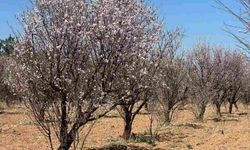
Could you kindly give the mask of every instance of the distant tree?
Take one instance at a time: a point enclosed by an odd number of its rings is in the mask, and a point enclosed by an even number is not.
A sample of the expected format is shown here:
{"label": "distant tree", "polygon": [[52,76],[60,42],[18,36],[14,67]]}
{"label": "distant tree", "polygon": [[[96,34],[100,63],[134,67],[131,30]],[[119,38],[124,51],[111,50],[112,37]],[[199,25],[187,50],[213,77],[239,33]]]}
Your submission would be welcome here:
{"label": "distant tree", "polygon": [[229,55],[229,53],[227,53],[225,49],[218,47],[219,48],[215,48],[214,52],[213,57],[214,70],[213,83],[213,87],[215,91],[215,94],[213,98],[212,96],[212,102],[215,106],[216,108],[216,112],[219,117],[221,116],[221,105],[226,102],[228,94],[229,86],[229,85],[226,78],[228,74],[229,64],[227,57],[227,55]]}
{"label": "distant tree", "polygon": [[155,103],[154,107],[157,106],[156,111],[161,111],[156,114],[163,114],[165,119],[164,122],[165,124],[169,124],[173,117],[174,112],[182,106],[187,98],[188,94],[187,76],[187,72],[185,68],[183,55],[179,54],[178,56],[177,51],[181,44],[183,33],[178,29],[175,30],[171,31],[165,33],[162,38],[161,46],[159,47],[161,56],[158,59],[159,63],[155,77],[156,81],[154,88],[155,93],[157,101]]}
{"label": "distant tree", "polygon": [[201,42],[194,46],[192,51],[187,57],[186,66],[187,64],[188,74],[188,75],[189,97],[194,104],[195,104],[196,108],[194,112],[196,119],[203,121],[201,120],[203,120],[207,105],[214,94],[213,84],[214,65],[212,62],[212,48],[209,44],[205,42]]}
{"label": "distant tree", "polygon": [[9,70],[6,69],[9,67],[10,67],[12,61],[14,61],[13,57],[11,55],[14,51],[14,41],[15,39],[10,35],[9,37],[3,40],[0,40],[0,100],[4,102],[9,106],[14,103],[21,99],[14,93],[13,92],[11,86],[7,84],[8,73],[9,74],[10,74]]}
{"label": "distant tree", "polygon": [[241,92],[243,89],[243,85],[242,83],[245,69],[244,68],[244,64],[245,60],[241,54],[231,50],[226,50],[221,48],[217,48],[214,52],[213,62],[214,64],[214,72],[213,87],[216,93],[212,99],[213,104],[215,104],[217,112],[218,115],[221,116],[221,105],[227,101],[229,102],[229,112],[232,113],[232,108],[233,104],[237,109],[237,101],[242,97]]}
{"label": "distant tree", "polygon": [[[148,58],[150,52],[160,38],[158,36],[161,30],[161,24],[158,20],[155,12],[142,1],[132,0],[119,1],[115,0],[97,0],[93,1],[77,0],[36,0],[33,4],[32,9],[24,13],[20,19],[24,29],[24,35],[19,38],[15,47],[18,63],[14,65],[18,68],[16,73],[11,75],[15,77],[12,81],[11,79],[12,84],[23,96],[44,134],[48,137],[52,149],[54,148],[52,142],[51,135],[54,130],[60,144],[58,150],[68,150],[76,138],[79,129],[89,122],[97,119],[103,116],[111,110],[118,104],[123,104],[124,100],[138,100],[137,95],[137,91],[146,86],[139,87],[142,81],[131,80],[136,73],[144,75],[144,65],[137,62]],[[130,90],[131,84],[134,81],[136,85],[134,89]]]}
{"label": "distant tree", "polygon": [[[0,51],[2,49],[3,45],[3,43],[1,39],[0,41]],[[1,53],[2,53],[2,52],[1,51]]]}
{"label": "distant tree", "polygon": [[16,63],[16,62],[13,58],[5,55],[1,56],[0,57],[0,100],[5,103],[6,103],[7,106],[12,106],[10,105],[16,104],[22,102],[20,97],[19,94],[15,93],[14,88],[9,84],[8,80],[10,80],[12,75],[16,72],[14,72],[12,71],[14,66],[12,65]]}
{"label": "distant tree", "polygon": [[3,55],[3,54],[5,55],[9,55],[13,53],[14,49],[14,41],[15,39],[10,35],[9,37],[3,40],[0,40],[0,54]]}
{"label": "distant tree", "polygon": [[228,97],[227,97],[229,104],[229,113],[232,113],[233,106],[233,104],[238,111],[237,101],[238,102],[242,97],[241,92],[243,89],[243,84],[244,66],[244,58],[242,54],[236,52],[232,52],[228,57],[229,61],[229,65],[227,79],[226,79],[229,85]]}
{"label": "distant tree", "polygon": [[4,82],[4,76],[5,66],[4,62],[6,61],[4,59],[1,55],[0,58],[0,99],[1,103],[5,98],[6,94],[6,86]]}

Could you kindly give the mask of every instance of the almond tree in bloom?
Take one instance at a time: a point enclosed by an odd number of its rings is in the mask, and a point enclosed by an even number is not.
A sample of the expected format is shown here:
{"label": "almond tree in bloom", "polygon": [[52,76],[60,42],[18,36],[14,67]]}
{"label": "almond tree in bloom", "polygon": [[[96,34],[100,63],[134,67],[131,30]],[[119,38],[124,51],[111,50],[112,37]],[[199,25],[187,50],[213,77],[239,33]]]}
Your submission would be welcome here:
{"label": "almond tree in bloom", "polygon": [[186,63],[188,71],[188,76],[189,94],[191,101],[195,104],[197,108],[194,112],[196,119],[201,120],[202,122],[206,109],[206,107],[209,102],[209,101],[213,96],[214,95],[213,82],[214,66],[212,62],[212,47],[208,44],[204,42],[198,44],[193,47],[193,51],[191,53],[187,58],[187,62]]}
{"label": "almond tree in bloom", "polygon": [[[131,72],[139,70],[137,65],[132,65],[137,57],[141,59],[149,59],[150,52],[159,39],[159,33],[161,30],[161,25],[152,9],[145,5],[143,1],[133,0],[97,0],[93,1],[83,0],[35,0],[32,5],[32,9],[27,11],[19,18],[24,28],[24,34],[20,36],[15,46],[19,67],[21,71],[17,73],[16,80],[11,81],[17,92],[21,92],[41,130],[48,138],[52,149],[54,148],[52,140],[52,132],[56,135],[60,144],[58,149],[63,150],[69,149],[76,138],[79,129],[89,122],[97,119],[103,116],[111,110],[125,98],[131,95],[127,92],[121,92],[120,96],[117,91],[124,90],[129,82],[123,80],[133,78]],[[120,82],[125,86],[118,86]]]}
{"label": "almond tree in bloom", "polygon": [[19,99],[17,95],[11,90],[11,86],[9,86],[7,80],[9,72],[7,68],[10,67],[11,62],[14,61],[13,57],[11,56],[13,52],[14,48],[14,38],[11,36],[9,36],[9,37],[3,40],[0,39],[0,100],[6,103],[7,105],[8,106],[12,104],[18,100]]}
{"label": "almond tree in bloom", "polygon": [[124,68],[124,71],[120,73],[121,79],[117,84],[117,87],[121,87],[119,88],[121,89],[115,92],[121,101],[119,106],[117,110],[124,121],[123,138],[127,140],[129,139],[132,131],[132,127],[134,120],[136,116],[140,111],[148,100],[144,95],[147,95],[147,92],[151,86],[150,87],[150,82],[151,78],[150,74],[153,69],[153,67],[151,68],[149,63],[144,59],[140,57],[131,57],[131,62],[125,64],[128,67]]}
{"label": "almond tree in bloom", "polygon": [[6,87],[7,89],[5,82],[4,83],[5,76],[4,78],[5,64],[5,57],[1,56],[0,57],[0,99],[2,103],[3,99],[5,99],[5,96],[9,94],[6,93]]}
{"label": "almond tree in bloom", "polygon": [[221,116],[221,105],[227,101],[228,99],[229,105],[229,112],[232,113],[232,109],[233,105],[238,109],[237,104],[238,100],[242,97],[243,85],[243,79],[248,76],[246,75],[244,78],[245,70],[245,66],[244,65],[245,61],[243,55],[239,53],[235,52],[231,50],[226,50],[221,48],[217,48],[214,53],[213,61],[214,65],[214,69],[213,86],[215,93],[214,97],[212,99],[213,104],[215,104],[218,116]]}
{"label": "almond tree in bloom", "polygon": [[123,71],[122,71],[118,74],[120,77],[120,81],[115,84],[119,90],[115,91],[115,93],[120,101],[119,107],[117,107],[117,109],[124,122],[123,139],[127,140],[130,138],[132,130],[133,123],[135,118],[142,109],[146,104],[148,101],[153,90],[153,82],[155,75],[155,74],[157,67],[157,56],[152,53],[150,55],[148,54],[144,55],[132,56],[128,60],[124,65]]}
{"label": "almond tree in bloom", "polygon": [[1,102],[7,103],[5,104],[8,106],[9,106],[15,103],[20,103],[21,101],[20,97],[18,96],[16,92],[14,92],[12,87],[9,83],[8,80],[10,80],[13,73],[12,69],[16,69],[15,66],[16,62],[13,57],[6,55],[0,55],[0,98]]}
{"label": "almond tree in bloom", "polygon": [[238,111],[237,101],[238,102],[242,96],[243,85],[244,71],[244,58],[242,54],[236,52],[232,52],[229,56],[228,54],[229,63],[228,74],[226,79],[228,83],[228,97],[227,97],[229,104],[229,113],[232,113],[233,108],[233,104]]}
{"label": "almond tree in bloom", "polygon": [[159,66],[156,75],[157,79],[155,83],[155,95],[157,100],[155,104],[157,107],[156,111],[161,111],[156,114],[162,114],[164,117],[164,123],[168,125],[173,117],[175,111],[182,106],[183,102],[187,99],[188,90],[187,83],[187,72],[185,68],[183,56],[177,54],[177,50],[181,45],[181,41],[184,34],[178,29],[172,31],[166,32],[163,36],[160,48],[161,53],[161,57],[159,57]]}
{"label": "almond tree in bloom", "polygon": [[215,91],[215,94],[213,98],[211,99],[216,108],[216,112],[219,117],[221,116],[221,105],[226,102],[229,90],[229,84],[227,81],[228,71],[230,63],[229,62],[228,56],[230,53],[224,49],[222,48],[215,48],[213,60],[214,68],[213,87]]}
{"label": "almond tree in bloom", "polygon": [[[129,12],[134,18],[129,22],[125,22],[124,18],[130,17],[125,14],[121,14],[117,19],[117,16],[113,16],[115,20],[118,20],[118,24],[120,24],[125,27],[121,29],[113,29],[116,30],[120,30],[117,38],[128,38],[128,36],[132,36],[134,38],[127,41],[121,40],[120,47],[131,50],[131,52],[126,54],[123,53],[122,56],[125,61],[121,64],[120,69],[116,74],[116,76],[119,80],[113,84],[115,88],[113,93],[119,101],[119,105],[118,109],[120,114],[124,121],[124,127],[123,138],[127,140],[130,138],[132,127],[133,122],[136,116],[143,107],[145,105],[150,88],[152,76],[155,69],[155,64],[154,60],[157,58],[153,54],[155,50],[155,47],[158,42],[160,37],[161,27],[161,22],[157,18],[156,13],[153,9],[146,6],[141,2],[135,1],[126,1],[120,2],[116,5],[114,5],[114,1],[107,1],[108,5],[112,6],[111,8],[101,7],[103,12],[109,17],[113,9],[122,11],[123,12]],[[99,5],[103,5],[106,3],[102,3]],[[128,28],[128,23],[131,24]]]}

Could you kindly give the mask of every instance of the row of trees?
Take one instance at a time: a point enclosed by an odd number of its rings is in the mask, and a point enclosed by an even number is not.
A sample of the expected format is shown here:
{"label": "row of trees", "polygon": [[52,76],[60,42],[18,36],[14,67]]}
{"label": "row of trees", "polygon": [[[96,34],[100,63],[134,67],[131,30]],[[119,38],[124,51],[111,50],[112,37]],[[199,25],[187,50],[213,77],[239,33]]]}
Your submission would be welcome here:
{"label": "row of trees", "polygon": [[186,55],[176,55],[176,48],[171,48],[171,51],[167,53],[166,57],[160,59],[161,61],[160,66],[156,75],[156,83],[154,86],[153,92],[156,96],[152,99],[153,107],[158,106],[156,110],[161,112],[156,114],[163,114],[165,118],[165,123],[170,123],[175,110],[177,110],[187,104],[195,106],[193,110],[196,119],[203,121],[206,108],[209,103],[214,104],[218,116],[221,116],[221,108],[222,104],[229,103],[229,113],[231,113],[234,105],[238,110],[237,102],[240,100],[247,105],[250,101],[248,96],[249,90],[248,81],[249,75],[248,62],[244,55],[235,51],[225,49],[220,47],[212,46],[205,42],[201,42],[194,46],[190,52]]}
{"label": "row of trees", "polygon": [[177,51],[181,44],[183,33],[180,29],[169,31],[164,30],[162,21],[157,16],[155,10],[143,1],[133,0],[97,0],[93,1],[83,0],[34,0],[32,9],[23,13],[19,19],[23,26],[24,34],[17,37],[14,43],[14,54],[5,62],[2,73],[4,84],[10,86],[13,92],[21,98],[31,111],[43,134],[48,137],[51,149],[55,149],[51,137],[55,134],[60,144],[58,150],[68,150],[77,139],[80,129],[89,123],[102,117],[116,107],[124,121],[124,139],[128,140],[131,134],[133,122],[136,116],[146,105],[149,112],[163,115],[165,125],[170,123],[175,111],[186,104],[193,104],[196,108],[195,115],[197,119],[203,120],[206,108],[209,102],[215,104],[218,115],[221,115],[221,104],[229,102],[229,112],[232,112],[233,104],[237,109],[237,102],[242,99],[249,102],[249,92],[250,88],[248,84],[250,76],[246,59],[243,55],[234,51],[212,46],[205,42],[197,43],[188,54],[183,54]]}
{"label": "row of trees", "polygon": [[9,81],[17,93],[23,97],[23,101],[27,103],[35,118],[39,124],[43,132],[48,138],[53,149],[51,133],[55,133],[60,143],[58,150],[64,150],[69,149],[77,137],[79,130],[88,123],[105,115],[119,104],[126,123],[125,127],[124,138],[128,139],[130,135],[132,123],[136,115],[143,106],[145,102],[134,112],[135,104],[143,97],[147,97],[152,84],[151,78],[157,66],[154,61],[158,54],[155,50],[162,31],[161,22],[157,17],[154,10],[141,1],[133,0],[118,1],[116,0],[99,0],[95,1],[75,0],[50,0],[42,1],[38,0],[34,2],[33,9],[24,13],[20,20],[23,25],[25,34],[17,39],[15,46],[15,50],[17,63],[13,63],[15,67],[9,68],[14,74],[10,74]]}

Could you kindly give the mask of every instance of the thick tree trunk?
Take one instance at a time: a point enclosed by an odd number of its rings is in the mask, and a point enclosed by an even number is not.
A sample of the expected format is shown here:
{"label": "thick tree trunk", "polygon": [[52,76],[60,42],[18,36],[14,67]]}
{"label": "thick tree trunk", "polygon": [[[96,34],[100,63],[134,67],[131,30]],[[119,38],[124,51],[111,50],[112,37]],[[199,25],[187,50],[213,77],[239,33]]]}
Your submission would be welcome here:
{"label": "thick tree trunk", "polygon": [[143,101],[138,108],[135,108],[137,109],[133,111],[133,109],[138,99],[138,96],[140,95],[134,95],[136,96],[131,99],[131,101],[132,103],[128,105],[123,105],[121,106],[124,114],[123,114],[124,116],[123,117],[125,125],[124,126],[123,137],[125,140],[129,140],[131,136],[133,122],[135,117],[144,106],[146,102],[147,101]]}
{"label": "thick tree trunk", "polygon": [[123,137],[125,140],[129,140],[131,135],[132,127],[132,126],[131,122],[125,122],[124,130],[123,133]]}
{"label": "thick tree trunk", "polygon": [[70,132],[67,134],[66,138],[67,139],[62,142],[64,143],[60,143],[60,145],[58,149],[59,150],[69,150],[76,137],[76,135],[80,126],[79,124],[75,124],[72,128]]}
{"label": "thick tree trunk", "polygon": [[69,149],[67,144],[68,138],[67,132],[68,132],[67,116],[67,110],[66,101],[67,103],[66,95],[64,95],[62,100],[61,103],[61,113],[60,128],[60,137],[59,142],[60,140],[60,145],[59,150],[65,150]]}
{"label": "thick tree trunk", "polygon": [[129,111],[128,108],[123,108],[124,112],[124,116],[125,114],[124,118],[124,122],[125,124],[123,133],[123,137],[125,140],[129,140],[130,136],[131,136],[132,126],[132,121],[133,123],[132,116],[132,112]]}
{"label": "thick tree trunk", "polygon": [[[61,143],[58,149],[59,150],[69,150],[69,149],[71,145],[72,144],[67,144],[67,142],[63,142],[65,143]],[[73,143],[73,142],[72,141],[72,143]]]}
{"label": "thick tree trunk", "polygon": [[75,140],[78,132],[80,128],[90,121],[88,120],[90,116],[91,112],[89,115],[88,113],[84,114],[79,111],[79,118],[77,118],[75,123],[72,126],[72,127],[68,133],[66,131],[66,136],[62,138],[64,138],[64,140],[60,141],[60,145],[58,149],[59,150],[69,150],[71,146]]}
{"label": "thick tree trunk", "polygon": [[79,120],[75,123],[74,124],[69,132],[69,134],[68,132],[65,138],[65,141],[64,139],[62,143],[60,140],[60,145],[58,149],[59,150],[69,150],[71,146],[75,139],[79,129],[88,122],[88,119],[86,118],[81,118],[81,117],[77,119]]}

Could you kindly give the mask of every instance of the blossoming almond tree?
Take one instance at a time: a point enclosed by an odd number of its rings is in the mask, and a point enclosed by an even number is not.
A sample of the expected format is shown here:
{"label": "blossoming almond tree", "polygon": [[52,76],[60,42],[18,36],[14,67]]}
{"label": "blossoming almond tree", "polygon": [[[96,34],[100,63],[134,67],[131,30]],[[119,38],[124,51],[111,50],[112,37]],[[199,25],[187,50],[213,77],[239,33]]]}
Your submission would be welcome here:
{"label": "blossoming almond tree", "polygon": [[145,5],[143,1],[133,0],[97,0],[93,1],[83,0],[33,0],[32,10],[25,11],[19,19],[22,24],[24,29],[24,33],[18,40],[15,47],[18,60],[18,65],[21,70],[16,77],[20,80],[12,80],[14,87],[23,90],[15,90],[21,92],[30,109],[44,134],[48,137],[50,143],[51,149],[54,149],[52,138],[52,133],[55,132],[60,144],[58,149],[63,150],[69,149],[74,141],[80,128],[89,122],[103,116],[115,107],[122,99],[119,99],[128,96],[127,93],[121,93],[122,96],[116,94],[122,87],[116,85],[121,81],[121,75],[127,76],[130,68],[135,66],[130,66],[132,58],[139,56],[146,58],[158,39],[158,35],[161,30],[161,26],[153,10],[149,7]]}
{"label": "blossoming almond tree", "polygon": [[186,65],[187,65],[188,73],[189,97],[190,96],[192,102],[197,106],[197,110],[194,111],[194,112],[196,119],[201,120],[202,122],[206,109],[206,107],[210,99],[214,96],[213,81],[214,69],[214,65],[212,62],[212,47],[208,44],[203,42],[198,44],[193,47],[193,50],[189,56],[188,54]]}
{"label": "blossoming almond tree", "polygon": [[245,68],[244,64],[245,62],[243,55],[235,51],[222,49],[223,48],[218,48],[214,50],[213,58],[214,68],[213,87],[216,93],[212,99],[213,104],[215,104],[217,112],[217,114],[220,118],[221,114],[221,107],[222,103],[226,103],[226,100],[230,101],[229,102],[229,111],[232,112],[232,108],[233,104],[237,109],[237,104],[236,104],[240,97],[242,96],[241,93],[243,89],[243,85],[242,83],[244,78],[248,77],[247,76],[243,77],[245,73]]}
{"label": "blossoming almond tree", "polygon": [[13,89],[11,85],[9,85],[8,81],[10,77],[10,74],[13,74],[12,69],[14,67],[13,64],[15,64],[15,59],[14,61],[13,57],[6,55],[0,55],[0,98],[1,102],[7,103],[5,104],[8,106],[9,106],[15,103],[20,103],[21,101],[20,97],[11,89]]}
{"label": "blossoming almond tree", "polygon": [[219,47],[215,47],[214,50],[213,54],[213,58],[212,63],[214,64],[214,68],[213,85],[213,89],[215,90],[215,94],[213,98],[211,99],[216,108],[216,112],[219,118],[221,115],[221,105],[226,102],[227,97],[229,88],[227,80],[228,71],[230,66],[228,65],[230,65],[229,61],[228,56],[230,53],[223,48]]}
{"label": "blossoming almond tree", "polygon": [[152,87],[152,82],[156,68],[155,63],[151,62],[154,60],[149,60],[149,59],[143,56],[134,57],[136,56],[132,57],[131,56],[131,61],[127,63],[126,62],[126,66],[121,74],[120,80],[116,85],[121,88],[115,92],[120,100],[120,104],[117,110],[120,114],[124,121],[124,123],[123,138],[127,140],[130,138],[132,130],[132,126],[135,118],[137,115],[145,105],[149,99],[148,97],[151,92],[153,85]]}
{"label": "blossoming almond tree", "polygon": [[233,104],[238,111],[237,101],[238,102],[240,98],[242,98],[243,83],[244,73],[246,67],[244,65],[244,56],[240,53],[235,52],[231,52],[229,56],[228,54],[229,66],[227,76],[226,78],[228,86],[228,94],[227,98],[229,103],[229,113],[232,113],[233,108]]}
{"label": "blossoming almond tree", "polygon": [[[123,22],[127,16],[123,14],[117,19],[114,15],[114,19],[119,20],[119,24],[124,24],[125,28],[120,31],[119,35],[123,38],[127,38],[127,36],[133,36],[133,39],[127,43],[123,41],[120,45],[126,49],[133,50],[128,54],[123,54],[123,57],[127,59],[120,68],[120,71],[115,74],[119,78],[118,82],[114,82],[114,86],[118,90],[114,90],[113,94],[115,95],[119,101],[119,105],[121,109],[118,109],[122,118],[124,119],[124,129],[123,136],[125,140],[129,139],[131,134],[133,121],[139,112],[145,104],[147,100],[146,96],[150,87],[153,71],[154,73],[154,63],[155,57],[151,55],[154,52],[156,44],[157,44],[160,38],[161,26],[161,22],[157,18],[156,13],[153,9],[146,6],[142,3],[137,1],[132,2],[131,0],[127,0],[118,5],[114,5],[113,1],[106,1],[113,7],[100,10],[105,13],[107,17],[114,8],[123,12],[130,12],[131,15],[133,15],[132,20],[130,20],[131,26],[126,25],[130,22]],[[124,33],[125,37],[123,37]]]}
{"label": "blossoming almond tree", "polygon": [[157,103],[154,104],[158,106],[157,107],[156,111],[160,111],[158,114],[164,115],[164,123],[169,124],[172,118],[174,113],[181,105],[187,99],[188,87],[186,80],[187,72],[185,68],[183,55],[177,55],[177,51],[181,45],[183,33],[178,29],[172,31],[166,32],[163,37],[160,48],[161,53],[161,57],[159,59],[159,66],[157,70],[156,76],[155,93],[156,91]]}

